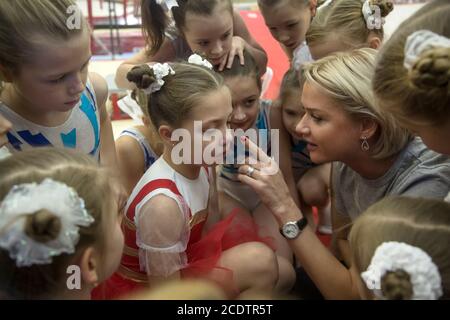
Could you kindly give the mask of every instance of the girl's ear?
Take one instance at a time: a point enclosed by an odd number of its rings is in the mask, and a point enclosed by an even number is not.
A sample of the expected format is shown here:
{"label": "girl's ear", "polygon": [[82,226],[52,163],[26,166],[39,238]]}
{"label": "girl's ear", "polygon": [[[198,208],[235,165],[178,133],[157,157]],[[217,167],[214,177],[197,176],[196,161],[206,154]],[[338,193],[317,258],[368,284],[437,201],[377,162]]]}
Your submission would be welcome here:
{"label": "girl's ear", "polygon": [[81,257],[80,264],[81,274],[83,282],[94,287],[98,285],[99,281],[100,281],[99,272],[100,263],[98,255],[96,251],[93,247],[88,247],[83,253]]}
{"label": "girl's ear", "polygon": [[171,140],[173,130],[170,126],[166,125],[161,125],[158,130],[158,132],[162,140],[165,144],[170,144],[171,146],[173,142]]}
{"label": "girl's ear", "polygon": [[373,34],[369,34],[367,41],[368,42],[368,46],[373,49],[379,49],[382,43],[382,41],[378,35]]}

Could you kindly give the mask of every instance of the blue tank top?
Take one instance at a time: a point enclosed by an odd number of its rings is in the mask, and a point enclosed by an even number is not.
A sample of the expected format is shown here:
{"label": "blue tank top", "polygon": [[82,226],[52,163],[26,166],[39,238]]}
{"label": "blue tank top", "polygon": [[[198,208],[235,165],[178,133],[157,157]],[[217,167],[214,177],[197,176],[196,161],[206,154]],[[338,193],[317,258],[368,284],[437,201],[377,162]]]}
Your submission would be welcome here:
{"label": "blue tank top", "polygon": [[157,154],[154,152],[145,136],[137,129],[131,127],[122,131],[122,132],[119,136],[119,138],[123,136],[127,136],[132,138],[136,140],[143,151],[145,164],[145,168],[144,172],[159,158]]}

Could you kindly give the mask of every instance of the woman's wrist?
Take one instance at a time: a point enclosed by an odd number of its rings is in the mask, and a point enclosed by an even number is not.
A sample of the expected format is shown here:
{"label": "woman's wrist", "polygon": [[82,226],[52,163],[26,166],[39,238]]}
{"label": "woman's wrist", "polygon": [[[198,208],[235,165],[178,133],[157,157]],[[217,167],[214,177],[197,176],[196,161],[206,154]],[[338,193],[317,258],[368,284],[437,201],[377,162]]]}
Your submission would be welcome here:
{"label": "woman's wrist", "polygon": [[287,201],[288,202],[282,204],[277,208],[273,212],[277,219],[280,226],[280,227],[290,221],[297,221],[303,217],[303,215],[298,207],[295,203],[293,199],[292,198]]}

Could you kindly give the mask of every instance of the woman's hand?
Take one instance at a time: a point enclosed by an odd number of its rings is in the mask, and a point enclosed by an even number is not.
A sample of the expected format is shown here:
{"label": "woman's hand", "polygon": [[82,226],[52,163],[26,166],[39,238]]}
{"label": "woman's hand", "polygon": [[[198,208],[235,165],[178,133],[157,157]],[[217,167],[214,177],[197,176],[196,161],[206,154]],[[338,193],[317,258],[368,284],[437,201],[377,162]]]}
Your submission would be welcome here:
{"label": "woman's hand", "polygon": [[271,158],[246,137],[241,137],[242,141],[250,152],[250,154],[257,158],[252,158],[247,161],[248,164],[242,165],[239,169],[239,173],[238,177],[240,181],[250,186],[260,196],[261,200],[269,209],[274,215],[281,225],[289,218],[294,218],[298,219],[299,214],[299,210],[291,196],[282,174],[275,160]]}
{"label": "woman's hand", "polygon": [[226,64],[226,66],[229,70],[232,66],[235,56],[239,56],[241,66],[245,64],[244,58],[244,52],[246,44],[246,41],[242,38],[238,36],[233,36],[232,41],[230,52],[226,56],[222,61],[219,66],[219,71],[223,71],[224,70]]}

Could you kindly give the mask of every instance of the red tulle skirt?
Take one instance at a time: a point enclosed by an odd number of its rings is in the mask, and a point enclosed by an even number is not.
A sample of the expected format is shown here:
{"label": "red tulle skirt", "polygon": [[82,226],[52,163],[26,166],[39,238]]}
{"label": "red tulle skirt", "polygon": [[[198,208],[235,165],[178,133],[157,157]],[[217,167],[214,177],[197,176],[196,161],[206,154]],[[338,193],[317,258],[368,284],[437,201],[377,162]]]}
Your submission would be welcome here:
{"label": "red tulle skirt", "polygon": [[[245,214],[241,214],[238,209],[234,209],[226,218],[217,223],[203,236],[197,241],[193,243],[189,242],[186,252],[188,262],[188,266],[180,271],[181,278],[202,278],[211,280],[220,285],[230,297],[236,296],[239,292],[233,281],[233,271],[218,265],[219,260],[223,252],[238,245],[249,242],[263,242],[275,251],[275,246],[272,238],[263,238],[258,235],[258,227],[251,217]],[[116,272],[107,280],[92,291],[92,299],[119,299],[127,295],[149,288],[148,284],[129,279]]]}

